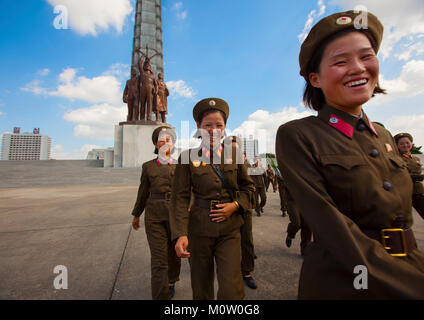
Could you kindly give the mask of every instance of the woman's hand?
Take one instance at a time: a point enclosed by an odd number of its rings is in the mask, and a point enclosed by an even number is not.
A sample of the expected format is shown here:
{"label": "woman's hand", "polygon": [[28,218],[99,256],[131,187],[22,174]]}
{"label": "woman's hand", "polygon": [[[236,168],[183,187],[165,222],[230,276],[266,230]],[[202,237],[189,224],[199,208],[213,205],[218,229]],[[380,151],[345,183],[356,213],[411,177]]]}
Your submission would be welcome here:
{"label": "woman's hand", "polygon": [[238,206],[237,206],[234,202],[230,203],[219,204],[215,206],[219,209],[211,210],[210,213],[212,214],[208,215],[212,218],[211,220],[215,222],[221,222],[226,221],[236,210],[237,212]]}
{"label": "woman's hand", "polygon": [[186,251],[186,250],[188,246],[188,240],[187,236],[183,236],[179,237],[175,246],[175,250],[178,257],[183,258],[188,258],[190,257],[190,253]]}
{"label": "woman's hand", "polygon": [[132,222],[132,226],[134,230],[138,230],[140,227],[140,218],[138,217],[134,217]]}

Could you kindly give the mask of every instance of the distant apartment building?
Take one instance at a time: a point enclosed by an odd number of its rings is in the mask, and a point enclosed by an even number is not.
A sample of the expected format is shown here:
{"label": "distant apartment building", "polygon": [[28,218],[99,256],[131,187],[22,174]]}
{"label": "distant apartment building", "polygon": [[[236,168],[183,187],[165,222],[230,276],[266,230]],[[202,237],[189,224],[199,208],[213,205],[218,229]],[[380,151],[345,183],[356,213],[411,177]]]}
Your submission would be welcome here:
{"label": "distant apartment building", "polygon": [[250,161],[248,162],[253,163],[255,158],[259,156],[258,140],[253,138],[252,136],[248,138],[243,138],[241,139],[243,152],[247,153],[246,154],[246,158]]}
{"label": "distant apartment building", "polygon": [[26,133],[20,134],[19,131],[15,127],[14,133],[4,133],[2,139],[1,160],[50,160],[51,146],[51,139],[50,137],[39,134],[39,129],[34,129],[33,133]]}

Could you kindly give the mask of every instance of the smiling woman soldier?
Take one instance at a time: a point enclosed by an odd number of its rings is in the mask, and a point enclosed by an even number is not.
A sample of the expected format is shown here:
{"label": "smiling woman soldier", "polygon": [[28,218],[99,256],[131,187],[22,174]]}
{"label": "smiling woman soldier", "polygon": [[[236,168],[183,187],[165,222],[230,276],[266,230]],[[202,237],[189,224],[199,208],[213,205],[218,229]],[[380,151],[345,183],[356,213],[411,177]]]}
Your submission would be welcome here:
{"label": "smiling woman soldier", "polygon": [[375,94],[383,92],[378,83],[379,63],[376,55],[382,39],[383,27],[377,18],[369,12],[367,29],[355,29],[355,21],[358,15],[351,11],[331,15],[318,22],[312,29],[302,45],[299,58],[301,74],[306,80],[304,99],[306,105],[318,111],[318,115],[292,121],[281,126],[277,132],[276,149],[278,164],[302,215],[314,234],[314,241],[306,249],[299,284],[299,299],[424,299],[424,254],[418,250],[412,229],[412,183],[406,167],[398,152],[391,134],[380,125],[373,123],[364,112],[363,105]]}
{"label": "smiling woman soldier", "polygon": [[[244,298],[244,288],[241,271],[240,242],[240,227],[243,223],[242,213],[250,208],[253,194],[253,182],[247,172],[247,168],[242,161],[237,164],[235,151],[231,145],[231,140],[224,149],[220,141],[224,136],[225,128],[229,113],[229,106],[224,100],[216,98],[206,98],[197,103],[193,110],[193,116],[202,139],[201,147],[182,152],[175,173],[172,195],[172,231],[173,239],[178,239],[175,247],[178,257],[189,258],[193,299],[208,300],[214,299],[214,263],[216,263],[218,284],[217,299],[222,300],[239,300]],[[188,214],[191,191],[194,195],[194,201]]]}
{"label": "smiling woman soldier", "polygon": [[162,126],[155,129],[152,135],[152,141],[155,146],[155,153],[159,155],[156,159],[146,162],[142,165],[142,174],[136,202],[132,211],[133,219],[132,225],[135,230],[138,230],[140,226],[139,218],[145,209],[145,229],[151,254],[151,279],[152,299],[166,300],[174,297],[175,284],[179,279],[181,260],[176,256],[171,239],[170,218],[170,194],[176,165],[176,161],[171,156],[176,138],[174,129]]}
{"label": "smiling woman soldier", "polygon": [[422,166],[419,158],[411,154],[411,152],[414,146],[413,143],[413,137],[408,133],[402,133],[395,135],[394,140],[395,138],[396,145],[402,157],[406,164],[412,180],[414,185],[413,190],[413,198],[412,202],[413,206],[424,219],[424,188],[423,184],[424,176],[422,173]]}

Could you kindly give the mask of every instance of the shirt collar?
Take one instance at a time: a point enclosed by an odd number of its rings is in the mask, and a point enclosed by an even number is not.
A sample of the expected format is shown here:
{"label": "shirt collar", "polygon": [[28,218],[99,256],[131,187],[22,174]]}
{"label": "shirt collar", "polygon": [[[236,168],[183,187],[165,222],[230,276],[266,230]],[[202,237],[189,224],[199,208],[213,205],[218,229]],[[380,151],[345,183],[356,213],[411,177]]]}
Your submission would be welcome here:
{"label": "shirt collar", "polygon": [[169,165],[173,164],[173,159],[171,158],[167,159],[169,160],[164,159],[160,159],[159,156],[156,160],[156,162],[158,166],[165,165]]}

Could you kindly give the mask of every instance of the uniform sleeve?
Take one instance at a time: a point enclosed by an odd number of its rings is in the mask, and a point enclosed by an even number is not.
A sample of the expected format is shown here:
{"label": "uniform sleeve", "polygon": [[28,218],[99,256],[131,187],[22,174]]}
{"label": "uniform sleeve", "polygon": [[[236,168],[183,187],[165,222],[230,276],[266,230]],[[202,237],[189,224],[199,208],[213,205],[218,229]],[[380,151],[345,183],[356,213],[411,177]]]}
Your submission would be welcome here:
{"label": "uniform sleeve", "polygon": [[248,170],[247,166],[243,164],[239,164],[237,172],[238,174],[237,180],[239,188],[239,193],[235,200],[239,203],[240,207],[241,207],[240,212],[243,212],[252,208],[252,204],[254,191],[254,183],[252,179],[248,174]]}
{"label": "uniform sleeve", "polygon": [[181,155],[175,170],[172,188],[170,222],[172,241],[182,236],[187,236],[188,232],[188,227],[189,213],[188,211],[191,198],[191,177],[189,164],[181,164]]}
{"label": "uniform sleeve", "polygon": [[313,232],[317,245],[324,249],[339,262],[347,276],[352,275],[352,282],[348,284],[339,284],[350,286],[342,290],[354,290],[352,283],[354,279],[354,268],[359,265],[367,266],[369,288],[374,293],[393,293],[394,297],[400,296],[414,298],[420,285],[424,279],[422,272],[413,268],[409,264],[389,255],[380,243],[366,236],[353,221],[339,211],[326,189],[326,181],[321,173],[322,167],[313,153],[309,141],[295,124],[290,123],[280,127],[277,133],[276,142],[276,150],[277,160],[285,181],[290,187],[290,192],[302,216]]}
{"label": "uniform sleeve", "polygon": [[147,169],[145,164],[143,164],[140,185],[138,191],[136,202],[133,209],[132,214],[135,217],[140,217],[143,212],[144,211],[149,194],[150,185],[147,173]]}

